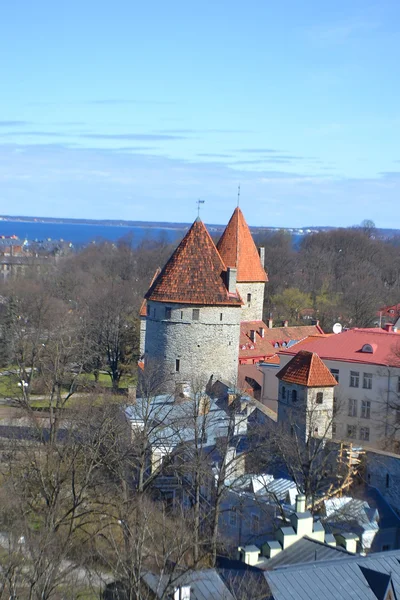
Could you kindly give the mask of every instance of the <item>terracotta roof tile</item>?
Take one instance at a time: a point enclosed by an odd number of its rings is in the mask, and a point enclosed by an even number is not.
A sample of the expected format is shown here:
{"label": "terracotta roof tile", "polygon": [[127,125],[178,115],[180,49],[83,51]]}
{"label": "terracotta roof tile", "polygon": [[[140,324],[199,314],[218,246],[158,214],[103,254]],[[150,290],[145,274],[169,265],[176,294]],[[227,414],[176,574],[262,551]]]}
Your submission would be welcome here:
{"label": "terracotta roof tile", "polygon": [[237,268],[237,282],[264,282],[268,281],[267,275],[261,263],[260,258],[249,228],[239,207],[237,207],[234,212],[228,224],[217,245],[217,248],[226,266]]}
{"label": "terracotta roof tile", "polygon": [[[141,305],[139,313],[140,318],[141,317],[146,317],[147,315],[147,302],[146,298],[144,298]],[[150,287],[152,286],[155,280],[161,272],[161,268],[159,267],[158,267],[155,272],[152,278],[150,283]]]}
{"label": "terracotta roof tile", "polygon": [[[265,360],[267,356],[271,356],[288,346],[290,342],[296,342],[310,336],[315,336],[317,337],[323,333],[319,325],[286,327],[278,327],[268,328],[266,324],[262,321],[243,321],[240,326],[240,336],[239,359],[250,359]],[[253,329],[255,340],[251,340],[251,332]],[[259,331],[263,329],[263,336]]]}
{"label": "terracotta roof tile", "polygon": [[[279,354],[294,354],[304,346],[309,350],[315,352],[324,360],[333,360],[349,362],[400,367],[400,333],[393,333],[377,328],[354,328],[340,333],[327,336],[316,337],[312,339],[302,341],[291,349],[283,350]],[[365,344],[371,345],[372,352],[362,351]]]}
{"label": "terracotta roof tile", "polygon": [[296,384],[311,387],[332,387],[337,385],[337,382],[326,365],[322,361],[316,353],[310,352],[305,350],[301,350],[296,354],[292,360],[281,369],[277,375],[279,379],[288,383]]}
{"label": "terracotta roof tile", "polygon": [[242,305],[242,301],[238,293],[229,294],[225,283],[226,267],[217,250],[205,226],[200,219],[197,219],[174,252],[145,296],[146,299],[161,302],[174,302],[187,304],[208,305]]}

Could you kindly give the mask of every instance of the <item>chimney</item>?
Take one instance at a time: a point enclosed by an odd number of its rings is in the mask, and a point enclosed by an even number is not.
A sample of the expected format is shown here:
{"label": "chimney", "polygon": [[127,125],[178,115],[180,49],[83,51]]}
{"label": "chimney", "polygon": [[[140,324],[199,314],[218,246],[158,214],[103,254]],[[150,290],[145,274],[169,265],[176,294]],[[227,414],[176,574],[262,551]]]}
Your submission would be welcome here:
{"label": "chimney", "polygon": [[256,339],[256,334],[255,330],[250,330],[250,338],[251,342],[255,343]]}
{"label": "chimney", "polygon": [[273,324],[272,313],[269,314],[268,324],[268,328],[271,329],[273,328]]}
{"label": "chimney", "polygon": [[265,265],[265,248],[263,247],[259,247],[258,249],[261,265],[262,263],[263,269]]}
{"label": "chimney", "polygon": [[261,338],[264,338],[265,334],[265,331],[263,327],[260,327],[259,330],[259,334]]}
{"label": "chimney", "polygon": [[227,284],[228,292],[232,294],[236,293],[237,274],[237,270],[236,268],[228,267],[227,270]]}
{"label": "chimney", "polygon": [[284,327],[288,327],[288,320],[284,320],[283,322],[282,320],[282,326]]}
{"label": "chimney", "polygon": [[384,328],[387,332],[393,332],[394,326],[393,324],[387,323]]}
{"label": "chimney", "polygon": [[304,513],[306,510],[306,499],[305,495],[300,494],[296,496],[295,508],[295,512],[298,513]]}

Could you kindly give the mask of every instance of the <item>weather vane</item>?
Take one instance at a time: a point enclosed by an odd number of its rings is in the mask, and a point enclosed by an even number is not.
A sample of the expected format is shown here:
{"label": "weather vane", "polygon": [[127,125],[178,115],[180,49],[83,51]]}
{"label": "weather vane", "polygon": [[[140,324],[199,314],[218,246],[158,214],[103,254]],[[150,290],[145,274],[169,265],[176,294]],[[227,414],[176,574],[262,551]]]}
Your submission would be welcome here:
{"label": "weather vane", "polygon": [[198,211],[198,219],[200,215],[200,205],[205,203],[205,201],[200,199],[199,199],[195,202],[197,203]]}

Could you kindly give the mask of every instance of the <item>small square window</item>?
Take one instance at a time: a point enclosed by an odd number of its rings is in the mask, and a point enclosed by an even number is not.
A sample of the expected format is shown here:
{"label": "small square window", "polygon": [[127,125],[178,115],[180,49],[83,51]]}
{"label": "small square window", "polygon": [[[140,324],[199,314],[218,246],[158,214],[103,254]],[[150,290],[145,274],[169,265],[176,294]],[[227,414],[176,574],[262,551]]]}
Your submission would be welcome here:
{"label": "small square window", "polygon": [[193,309],[192,312],[192,320],[199,320],[200,313],[200,309]]}

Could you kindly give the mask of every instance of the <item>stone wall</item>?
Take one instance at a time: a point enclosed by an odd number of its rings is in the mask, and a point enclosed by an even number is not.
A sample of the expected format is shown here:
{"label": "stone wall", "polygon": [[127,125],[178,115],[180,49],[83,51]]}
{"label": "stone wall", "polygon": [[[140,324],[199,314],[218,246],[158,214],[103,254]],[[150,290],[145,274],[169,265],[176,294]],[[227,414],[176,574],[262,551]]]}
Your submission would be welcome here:
{"label": "stone wall", "polygon": [[[264,295],[265,283],[259,282],[255,283],[237,283],[237,289],[244,303],[241,309],[242,313],[240,317],[241,321],[246,321],[263,320],[263,311]],[[248,294],[251,294],[251,298],[250,302],[247,301]]]}
{"label": "stone wall", "polygon": [[[199,306],[148,301],[149,312],[146,327],[145,360],[156,363],[166,384],[166,391],[172,391],[178,386],[186,384],[205,386],[210,379],[223,379],[236,386],[237,379],[241,306]],[[198,319],[194,318],[193,310],[198,311]]]}
{"label": "stone wall", "polygon": [[[278,422],[289,434],[293,428],[296,427],[298,436],[305,439],[309,436],[332,438],[333,394],[333,388],[308,388],[294,384],[289,384],[283,381],[279,381],[278,410]],[[323,397],[322,404],[316,404],[317,393],[322,393]],[[293,403],[292,396],[292,391],[296,391],[297,395],[297,400]]]}

